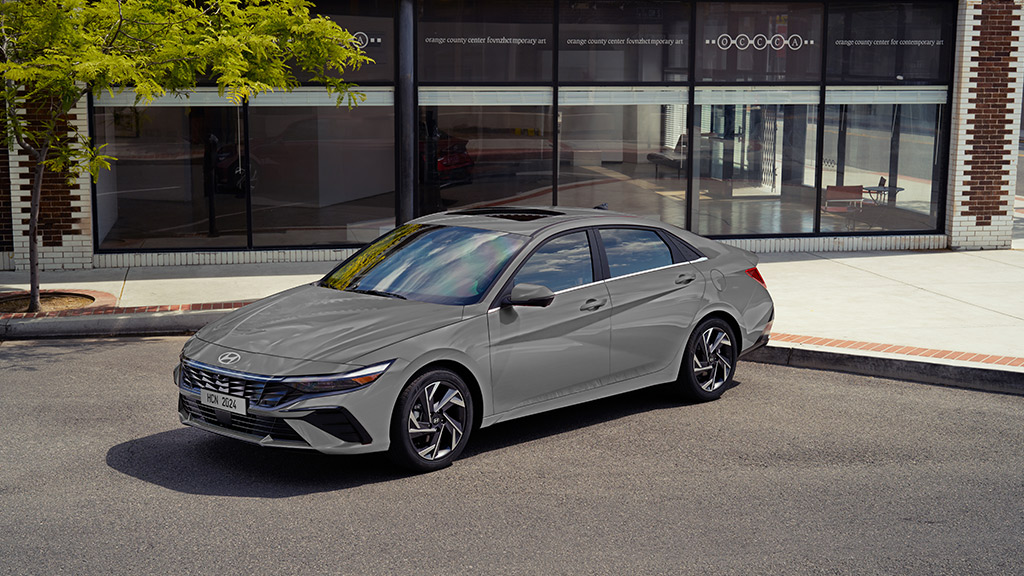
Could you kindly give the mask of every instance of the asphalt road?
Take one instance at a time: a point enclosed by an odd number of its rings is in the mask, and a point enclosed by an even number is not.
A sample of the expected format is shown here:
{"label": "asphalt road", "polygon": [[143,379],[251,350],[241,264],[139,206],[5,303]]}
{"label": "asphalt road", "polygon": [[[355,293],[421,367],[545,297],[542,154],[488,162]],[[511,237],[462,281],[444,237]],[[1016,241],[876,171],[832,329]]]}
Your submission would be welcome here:
{"label": "asphalt road", "polygon": [[679,405],[663,387],[506,424],[476,433],[466,455],[449,469],[423,476],[398,475],[381,456],[344,458],[257,448],[179,425],[170,373],[184,338],[3,342],[0,351],[0,574],[753,574],[783,573],[1020,574],[1024,531],[1024,398],[748,363],[741,366],[737,386],[716,403]]}

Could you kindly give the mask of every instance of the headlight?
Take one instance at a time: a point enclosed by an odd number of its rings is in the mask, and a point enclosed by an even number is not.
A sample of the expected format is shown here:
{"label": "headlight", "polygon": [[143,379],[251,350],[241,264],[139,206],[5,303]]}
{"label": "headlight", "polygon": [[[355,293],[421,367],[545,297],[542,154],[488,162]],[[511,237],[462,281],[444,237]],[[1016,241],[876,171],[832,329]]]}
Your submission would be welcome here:
{"label": "headlight", "polygon": [[390,361],[359,369],[355,371],[342,374],[318,376],[286,377],[281,380],[285,384],[300,391],[307,393],[319,393],[354,389],[369,385],[379,378],[390,366],[394,361]]}

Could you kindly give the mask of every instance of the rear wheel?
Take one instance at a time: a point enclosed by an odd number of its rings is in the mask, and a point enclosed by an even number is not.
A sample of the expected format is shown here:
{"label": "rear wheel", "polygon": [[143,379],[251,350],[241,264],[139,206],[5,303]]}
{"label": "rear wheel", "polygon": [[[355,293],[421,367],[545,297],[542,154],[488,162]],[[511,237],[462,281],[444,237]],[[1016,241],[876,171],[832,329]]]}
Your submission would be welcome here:
{"label": "rear wheel", "polygon": [[684,352],[683,363],[680,370],[679,383],[684,394],[691,399],[699,401],[707,401],[717,399],[731,384],[737,360],[736,340],[732,329],[727,322],[718,318],[709,318],[700,323],[691,336]]}
{"label": "rear wheel", "polygon": [[409,383],[400,394],[393,414],[390,433],[391,439],[390,457],[397,465],[419,472],[433,471],[448,466],[463,451],[471,432],[474,413],[472,399],[467,386],[457,374],[448,370],[440,369],[422,374]]}

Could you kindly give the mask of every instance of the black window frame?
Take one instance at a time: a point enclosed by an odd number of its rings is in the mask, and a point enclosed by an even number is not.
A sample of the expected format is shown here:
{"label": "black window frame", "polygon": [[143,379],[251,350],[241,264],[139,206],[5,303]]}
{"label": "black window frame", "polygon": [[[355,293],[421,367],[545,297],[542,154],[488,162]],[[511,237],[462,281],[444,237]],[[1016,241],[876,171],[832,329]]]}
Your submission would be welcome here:
{"label": "black window frame", "polygon": [[564,236],[585,232],[589,245],[593,278],[591,282],[565,289],[570,290],[602,282],[608,278],[603,275],[603,251],[599,249],[596,243],[599,239],[593,226],[586,226],[558,232],[543,239],[530,249],[509,275],[504,284],[490,304],[489,309],[500,308],[505,300],[510,294],[515,285],[515,279],[526,263],[542,248],[550,242]]}

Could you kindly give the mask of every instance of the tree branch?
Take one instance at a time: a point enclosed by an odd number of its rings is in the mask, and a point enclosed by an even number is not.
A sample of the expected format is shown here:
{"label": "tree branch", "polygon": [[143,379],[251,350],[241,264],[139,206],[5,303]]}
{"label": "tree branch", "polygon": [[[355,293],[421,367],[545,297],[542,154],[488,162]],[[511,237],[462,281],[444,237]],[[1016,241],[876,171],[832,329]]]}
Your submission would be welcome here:
{"label": "tree branch", "polygon": [[116,28],[107,38],[105,42],[107,48],[112,47],[121,31],[122,27],[124,23],[124,19],[121,0],[116,0],[118,8],[118,19]]}

